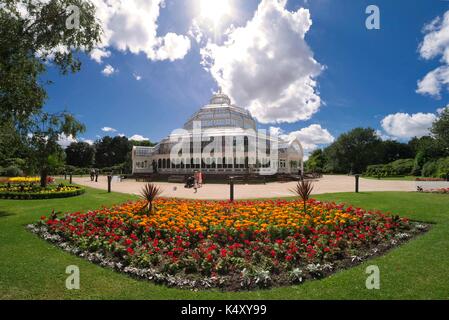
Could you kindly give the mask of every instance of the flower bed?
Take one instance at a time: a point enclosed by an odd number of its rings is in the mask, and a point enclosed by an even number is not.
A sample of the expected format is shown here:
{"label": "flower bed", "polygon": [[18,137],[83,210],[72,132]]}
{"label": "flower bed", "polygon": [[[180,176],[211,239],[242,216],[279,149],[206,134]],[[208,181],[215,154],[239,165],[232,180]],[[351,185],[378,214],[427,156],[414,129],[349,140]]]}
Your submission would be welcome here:
{"label": "flower bed", "polygon": [[[0,178],[0,183],[20,184],[21,183],[39,183],[40,181],[40,177],[8,177],[4,178]],[[55,179],[52,177],[47,177],[47,183],[49,184],[54,183]]]}
{"label": "flower bed", "polygon": [[307,279],[320,278],[340,269],[352,266],[369,257],[378,255],[428,229],[426,224],[412,222],[407,219],[332,203],[309,200],[305,212],[301,201],[223,202],[159,199],[154,202],[155,209],[153,214],[147,215],[144,210],[145,202],[130,202],[119,206],[83,213],[71,213],[59,218],[54,215],[42,218],[40,222],[29,226],[32,231],[68,251],[100,264],[137,277],[184,288],[204,288],[217,287],[227,290],[248,289],[300,283]]}
{"label": "flower bed", "polygon": [[439,188],[437,189],[423,190],[423,192],[428,193],[434,193],[445,194],[449,194],[449,188]]}
{"label": "flower bed", "polygon": [[84,193],[85,189],[81,187],[75,186],[68,186],[62,185],[54,186],[50,186],[43,188],[33,183],[28,184],[10,185],[0,185],[0,199],[25,200],[34,200],[43,199],[62,198],[71,197],[80,195]]}

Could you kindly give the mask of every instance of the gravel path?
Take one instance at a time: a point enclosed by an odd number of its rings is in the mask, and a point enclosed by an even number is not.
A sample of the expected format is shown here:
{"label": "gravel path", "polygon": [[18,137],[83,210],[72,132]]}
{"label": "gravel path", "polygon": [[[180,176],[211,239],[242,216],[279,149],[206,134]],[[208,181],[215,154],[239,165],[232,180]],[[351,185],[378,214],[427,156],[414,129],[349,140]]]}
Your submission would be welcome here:
{"label": "gravel path", "polygon": [[[224,199],[229,199],[229,184],[207,184],[207,175],[205,180],[206,184],[195,193],[193,189],[188,189],[184,188],[184,184],[177,183],[155,182],[163,191],[163,196],[194,199],[209,199],[213,200]],[[271,198],[291,196],[293,194],[289,191],[297,182],[291,182],[285,183],[276,182],[263,185],[235,185],[235,199]],[[339,175],[326,175],[321,179],[317,180],[314,184],[313,194],[331,193],[340,192],[353,192],[355,187],[355,178],[351,176]],[[416,191],[416,185],[414,181],[381,180],[367,179],[360,178],[360,191]],[[124,180],[123,182],[112,182],[112,191],[133,194],[139,194],[142,188],[145,183],[132,180]],[[107,190],[107,178],[101,175],[98,182],[91,182],[89,177],[74,177],[72,182],[85,186]]]}

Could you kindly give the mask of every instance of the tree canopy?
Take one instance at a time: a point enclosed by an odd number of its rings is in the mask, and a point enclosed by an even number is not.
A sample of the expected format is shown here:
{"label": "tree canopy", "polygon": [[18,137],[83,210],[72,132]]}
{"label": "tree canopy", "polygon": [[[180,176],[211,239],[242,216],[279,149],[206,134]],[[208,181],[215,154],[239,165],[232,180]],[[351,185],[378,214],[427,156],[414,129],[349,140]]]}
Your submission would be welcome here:
{"label": "tree canopy", "polygon": [[[77,55],[82,51],[89,51],[96,45],[100,38],[101,29],[95,18],[95,9],[90,1],[80,0],[51,0],[47,1],[25,0],[3,0],[0,9],[0,123],[11,121],[27,134],[28,122],[32,120],[31,116],[38,113],[42,108],[47,97],[45,86],[51,82],[42,80],[41,76],[46,72],[48,65],[57,66],[62,74],[73,73],[79,71],[81,64]],[[79,25],[69,23],[74,19],[74,5],[79,12]]]}

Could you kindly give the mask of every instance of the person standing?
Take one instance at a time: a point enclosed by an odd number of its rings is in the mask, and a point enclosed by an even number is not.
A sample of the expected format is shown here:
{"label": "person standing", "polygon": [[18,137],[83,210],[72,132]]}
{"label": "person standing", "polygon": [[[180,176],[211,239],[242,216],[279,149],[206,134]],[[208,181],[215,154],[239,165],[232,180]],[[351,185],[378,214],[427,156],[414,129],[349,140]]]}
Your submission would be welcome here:
{"label": "person standing", "polygon": [[99,171],[98,167],[96,170],[95,168],[95,182],[98,182]]}
{"label": "person standing", "polygon": [[94,180],[95,174],[95,169],[93,168],[91,168],[90,173],[91,182],[95,181]]}
{"label": "person standing", "polygon": [[199,177],[199,173],[198,171],[194,171],[194,185],[193,187],[195,191],[193,192],[196,193],[197,193],[198,185]]}
{"label": "person standing", "polygon": [[198,176],[198,186],[201,187],[202,187],[203,181],[203,175],[202,171],[199,171]]}

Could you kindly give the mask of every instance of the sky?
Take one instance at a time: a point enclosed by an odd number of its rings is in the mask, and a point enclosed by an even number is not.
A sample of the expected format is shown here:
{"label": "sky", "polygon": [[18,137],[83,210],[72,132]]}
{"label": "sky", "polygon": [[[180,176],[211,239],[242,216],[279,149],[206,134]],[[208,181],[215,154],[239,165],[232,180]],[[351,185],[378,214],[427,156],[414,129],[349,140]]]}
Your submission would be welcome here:
{"label": "sky", "polygon": [[[235,104],[248,109],[259,123],[259,128],[270,129],[289,137],[298,137],[307,151],[332,143],[340,134],[360,126],[374,128],[382,138],[406,141],[412,137],[426,135],[431,124],[448,103],[449,67],[449,2],[440,0],[377,0],[363,1],[341,0],[195,0],[92,0],[97,9],[97,16],[104,30],[101,42],[93,53],[81,54],[82,70],[74,75],[62,76],[49,64],[47,78],[54,82],[47,87],[49,96],[45,109],[49,111],[69,110],[88,128],[77,140],[90,142],[107,135],[124,135],[137,140],[146,138],[156,142],[182,126],[192,114],[208,102],[213,92],[222,87]],[[379,7],[380,29],[367,29],[365,21],[371,15],[365,11],[370,4]],[[73,141],[70,137],[61,143]]]}

